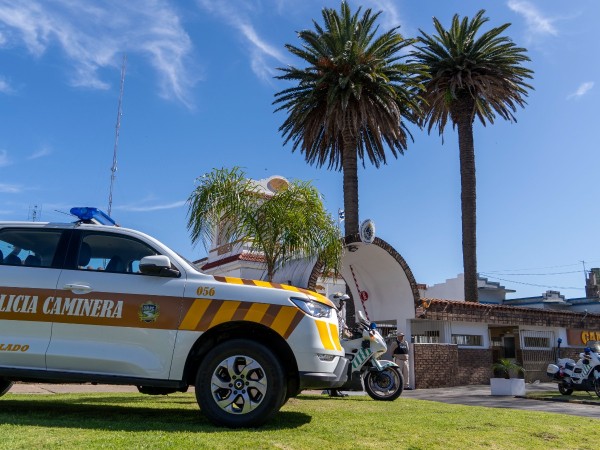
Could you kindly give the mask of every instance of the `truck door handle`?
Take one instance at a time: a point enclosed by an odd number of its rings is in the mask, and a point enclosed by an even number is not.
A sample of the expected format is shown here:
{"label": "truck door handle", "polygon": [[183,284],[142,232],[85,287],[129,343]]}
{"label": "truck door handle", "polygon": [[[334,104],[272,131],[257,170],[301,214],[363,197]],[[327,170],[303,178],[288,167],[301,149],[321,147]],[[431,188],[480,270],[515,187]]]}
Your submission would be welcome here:
{"label": "truck door handle", "polygon": [[70,290],[74,293],[79,294],[86,294],[92,291],[93,290],[90,286],[82,284],[65,284],[64,289]]}

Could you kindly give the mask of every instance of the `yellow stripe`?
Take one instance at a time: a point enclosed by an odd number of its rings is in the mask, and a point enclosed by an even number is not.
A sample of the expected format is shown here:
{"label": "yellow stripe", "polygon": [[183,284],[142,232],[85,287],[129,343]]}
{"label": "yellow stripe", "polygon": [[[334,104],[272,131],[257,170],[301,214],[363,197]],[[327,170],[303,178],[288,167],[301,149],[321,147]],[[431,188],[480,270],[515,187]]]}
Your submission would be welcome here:
{"label": "yellow stripe", "polygon": [[225,279],[227,283],[236,284],[243,284],[243,282],[241,278],[227,277],[225,277]]}
{"label": "yellow stripe", "polygon": [[285,291],[286,290],[297,292],[301,292],[298,288],[293,286],[287,285],[282,285],[282,287]]}
{"label": "yellow stripe", "polygon": [[336,350],[341,350],[341,345],[339,339],[339,332],[338,327],[335,323],[330,323],[329,326],[330,332],[334,346],[335,346]]}
{"label": "yellow stripe", "polygon": [[210,304],[212,300],[202,299],[196,299],[188,311],[185,317],[179,327],[179,329],[184,330],[195,330],[201,318]]}
{"label": "yellow stripe", "polygon": [[269,282],[258,280],[253,280],[256,286],[264,287],[269,288],[273,288],[272,284]]}
{"label": "yellow stripe", "polygon": [[230,321],[241,303],[240,301],[225,301],[221,306],[218,311],[215,315],[211,323],[208,328],[212,328],[212,327],[222,323]]}
{"label": "yellow stripe", "polygon": [[264,304],[254,303],[250,308],[245,316],[245,320],[256,322],[260,323],[270,305],[268,304]]}
{"label": "yellow stripe", "polygon": [[330,336],[327,322],[317,320],[315,321],[321,340],[322,344],[326,350],[334,350],[335,348]]}
{"label": "yellow stripe", "polygon": [[287,307],[283,307],[277,315],[272,324],[271,328],[278,333],[283,336],[287,330],[291,323],[297,311],[297,308]]}

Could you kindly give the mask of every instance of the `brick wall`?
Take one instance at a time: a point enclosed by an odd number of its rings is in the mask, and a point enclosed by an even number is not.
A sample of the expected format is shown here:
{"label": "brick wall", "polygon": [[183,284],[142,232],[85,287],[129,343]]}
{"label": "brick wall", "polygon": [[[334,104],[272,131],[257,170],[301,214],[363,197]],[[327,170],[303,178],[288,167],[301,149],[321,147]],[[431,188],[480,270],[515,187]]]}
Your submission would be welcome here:
{"label": "brick wall", "polygon": [[415,387],[418,389],[426,388],[449,387],[459,385],[456,375],[458,371],[458,349],[457,345],[451,344],[413,344],[415,377]]}
{"label": "brick wall", "polygon": [[446,387],[479,384],[488,384],[491,376],[492,353],[490,349],[459,349],[457,345],[451,344],[413,344],[415,377],[415,388],[427,388]]}
{"label": "brick wall", "polygon": [[489,384],[489,380],[492,375],[491,365],[492,365],[492,349],[458,349],[458,365],[459,369],[457,374],[460,385]]}

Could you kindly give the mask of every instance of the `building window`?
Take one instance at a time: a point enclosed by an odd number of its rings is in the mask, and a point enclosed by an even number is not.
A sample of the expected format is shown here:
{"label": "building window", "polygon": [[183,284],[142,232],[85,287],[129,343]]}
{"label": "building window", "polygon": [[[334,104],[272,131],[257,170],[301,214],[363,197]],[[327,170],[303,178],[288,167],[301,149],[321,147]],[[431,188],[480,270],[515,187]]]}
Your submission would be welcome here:
{"label": "building window", "polygon": [[481,335],[470,335],[456,334],[452,334],[451,339],[452,339],[452,343],[461,346],[479,346],[479,347],[483,345],[483,340]]}
{"label": "building window", "polygon": [[411,333],[412,337],[412,342],[421,344],[422,343],[443,343],[447,342],[448,336],[446,327],[447,327],[446,322],[438,321],[414,320],[411,325],[412,329]]}
{"label": "building window", "polygon": [[521,340],[521,345],[522,349],[530,349],[534,350],[543,349],[552,349],[552,342],[554,342],[554,332],[538,331],[522,330],[520,334]]}
{"label": "building window", "polygon": [[423,334],[413,335],[414,343],[440,343],[440,335],[439,331],[435,330],[428,330],[421,333]]}

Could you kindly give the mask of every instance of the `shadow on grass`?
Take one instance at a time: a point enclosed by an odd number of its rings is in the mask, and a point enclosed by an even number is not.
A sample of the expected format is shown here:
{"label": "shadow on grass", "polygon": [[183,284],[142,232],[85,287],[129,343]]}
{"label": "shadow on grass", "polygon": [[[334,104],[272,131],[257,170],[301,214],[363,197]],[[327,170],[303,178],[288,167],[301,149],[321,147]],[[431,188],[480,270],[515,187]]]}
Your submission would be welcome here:
{"label": "shadow on grass", "polygon": [[[154,431],[158,430],[166,432],[229,432],[231,429],[214,426],[204,417],[199,409],[192,410],[181,408],[153,408],[145,406],[136,406],[136,402],[147,404],[147,399],[102,396],[102,398],[66,399],[47,401],[1,399],[0,404],[0,423],[18,426],[59,427],[64,428],[121,431]],[[311,418],[308,414],[286,411],[281,411],[269,422],[255,431],[265,430],[297,428],[310,422]],[[169,403],[190,404],[183,399],[175,399]]]}

